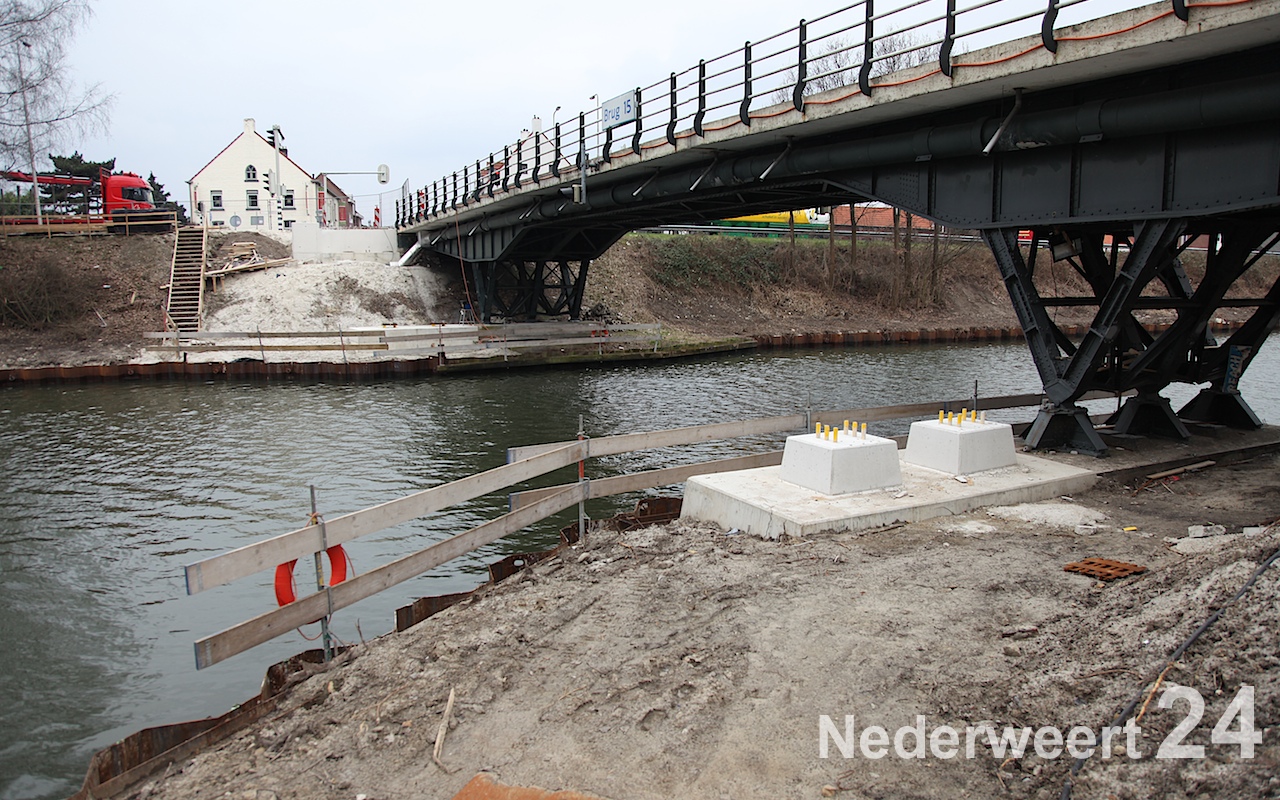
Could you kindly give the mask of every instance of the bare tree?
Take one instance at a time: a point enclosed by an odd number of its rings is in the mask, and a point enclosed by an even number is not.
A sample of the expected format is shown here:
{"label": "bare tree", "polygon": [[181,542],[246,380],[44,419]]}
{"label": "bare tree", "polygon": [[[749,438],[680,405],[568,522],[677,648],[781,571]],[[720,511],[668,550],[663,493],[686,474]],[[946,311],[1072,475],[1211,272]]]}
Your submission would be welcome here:
{"label": "bare tree", "polygon": [[[852,44],[842,38],[827,39],[808,60],[806,85],[802,94],[806,97],[837,88],[856,84],[863,59],[863,47]],[[870,75],[875,78],[937,60],[940,50],[939,45],[922,46],[925,36],[918,31],[888,34],[874,41],[873,50],[875,56]],[[793,88],[797,80],[797,70],[791,69],[785,75],[786,84],[773,92],[772,100],[779,104],[793,100]]]}
{"label": "bare tree", "polygon": [[90,15],[89,0],[0,0],[0,159],[6,166],[29,165],[32,151],[42,153],[56,147],[67,137],[105,124],[111,98],[102,94],[98,86],[81,87],[73,81],[66,64],[67,48],[77,29]]}
{"label": "bare tree", "polygon": [[873,78],[889,74],[921,65],[939,59],[940,45],[921,46],[925,37],[916,32],[899,32],[890,34],[876,40],[874,45],[875,59],[871,72]]}
{"label": "bare tree", "polygon": [[[804,96],[809,96],[832,89],[856,83],[858,70],[862,60],[861,47],[853,46],[843,39],[829,39],[817,48],[817,53],[810,56],[807,63],[807,75]],[[772,98],[775,103],[791,102],[793,89],[797,79],[797,71],[793,68],[786,73],[786,85],[776,90]]]}

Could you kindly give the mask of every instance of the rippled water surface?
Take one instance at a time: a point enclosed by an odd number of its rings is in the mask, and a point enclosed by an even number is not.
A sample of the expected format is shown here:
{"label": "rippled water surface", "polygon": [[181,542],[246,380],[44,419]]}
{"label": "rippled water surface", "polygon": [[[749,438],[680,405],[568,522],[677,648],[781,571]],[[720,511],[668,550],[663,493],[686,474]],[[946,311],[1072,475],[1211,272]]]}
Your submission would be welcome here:
{"label": "rippled water surface", "polygon": [[[0,799],[63,797],[77,789],[91,752],[143,727],[219,714],[256,692],[267,666],[310,646],[297,632],[200,672],[194,670],[193,641],[274,607],[269,572],[189,598],[181,568],[194,560],[298,527],[308,518],[310,485],[316,485],[321,512],[330,517],[502,464],[508,446],[574,438],[580,414],[590,436],[782,414],[969,396],[977,378],[982,396],[1038,391],[1039,385],[1023,345],[986,345],[751,354],[647,366],[530,371],[361,385],[192,383],[22,387],[0,390],[0,760]],[[481,581],[485,564],[507,553],[551,546],[565,515],[337,613],[333,630],[346,641],[392,629],[395,608],[418,596],[470,589]],[[346,545],[358,571],[371,568],[505,511],[505,497],[490,497]],[[613,457],[591,467],[593,476],[777,447],[781,437]],[[1266,421],[1280,421],[1280,360],[1274,343],[1260,352],[1241,387]],[[634,496],[588,506],[595,517],[634,502]],[[539,484],[574,480],[571,468]],[[1169,394],[1185,401],[1194,391],[1179,386]],[[904,433],[903,424],[882,426],[878,433]],[[1005,418],[1030,418],[1026,410]]]}

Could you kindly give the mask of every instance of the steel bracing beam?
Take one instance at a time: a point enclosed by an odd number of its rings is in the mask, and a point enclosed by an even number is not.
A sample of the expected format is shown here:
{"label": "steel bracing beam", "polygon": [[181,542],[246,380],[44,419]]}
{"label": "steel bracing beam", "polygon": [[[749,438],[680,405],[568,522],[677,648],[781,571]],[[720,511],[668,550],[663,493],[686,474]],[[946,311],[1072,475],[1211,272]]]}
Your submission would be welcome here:
{"label": "steel bracing beam", "polygon": [[[1263,297],[1226,297],[1239,280],[1280,238],[1279,212],[1240,219],[1140,220],[1127,225],[1056,226],[1034,232],[1025,258],[1014,229],[984,232],[1017,313],[1045,389],[1047,403],[1026,438],[1035,447],[1069,447],[1100,453],[1106,449],[1086,414],[1074,403],[1084,392],[1098,390],[1117,392],[1137,391],[1109,421],[1116,432],[1186,438],[1189,434],[1184,419],[1247,427],[1260,424],[1236,388],[1238,378],[1280,318],[1280,281]],[[1043,296],[1036,280],[1036,258],[1051,259],[1056,251],[1088,283],[1094,298],[1071,298],[1074,307],[1090,302],[1097,310],[1080,342],[1073,343],[1046,313],[1055,300]],[[1228,306],[1255,308],[1249,320],[1226,342],[1218,344],[1209,327],[1219,309]],[[1173,382],[1211,383],[1196,400],[1176,413],[1160,391]],[[1194,282],[1182,265],[1182,255],[1197,236],[1209,236],[1203,277]],[[1135,309],[1165,308],[1177,314],[1177,320],[1156,335],[1147,331],[1133,313]]]}
{"label": "steel bracing beam", "polygon": [[576,264],[564,260],[556,262],[491,261],[472,263],[472,279],[476,288],[477,319],[486,324],[498,316],[508,320],[536,320],[538,316],[580,318],[584,293],[590,262],[584,259]]}

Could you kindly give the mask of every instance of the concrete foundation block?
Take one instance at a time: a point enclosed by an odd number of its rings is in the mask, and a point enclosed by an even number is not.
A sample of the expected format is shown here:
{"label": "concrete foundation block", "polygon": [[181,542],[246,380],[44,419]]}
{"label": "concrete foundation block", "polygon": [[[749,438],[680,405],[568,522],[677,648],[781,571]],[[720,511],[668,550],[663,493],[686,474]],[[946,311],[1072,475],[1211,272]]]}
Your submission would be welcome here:
{"label": "concrete foundation block", "polygon": [[905,463],[901,465],[902,490],[838,495],[823,495],[780,478],[781,467],[767,467],[691,477],[687,483],[682,509],[683,517],[715,523],[725,530],[735,529],[770,540],[785,535],[799,537],[816,535],[826,531],[867,530],[942,516],[958,515],[979,507],[1034,502],[1086,490],[1098,477],[1089,470],[1021,455],[1013,466],[990,471],[964,484],[936,471]]}
{"label": "concrete foundation block", "polygon": [[970,421],[958,425],[929,420],[912,423],[903,460],[911,464],[955,475],[964,475],[1009,466],[1017,463],[1011,425],[1003,423]]}
{"label": "concrete foundation block", "polygon": [[781,479],[829,496],[897,486],[902,483],[896,442],[892,440],[868,435],[864,440],[851,433],[835,442],[811,434],[789,436],[786,441],[780,472]]}

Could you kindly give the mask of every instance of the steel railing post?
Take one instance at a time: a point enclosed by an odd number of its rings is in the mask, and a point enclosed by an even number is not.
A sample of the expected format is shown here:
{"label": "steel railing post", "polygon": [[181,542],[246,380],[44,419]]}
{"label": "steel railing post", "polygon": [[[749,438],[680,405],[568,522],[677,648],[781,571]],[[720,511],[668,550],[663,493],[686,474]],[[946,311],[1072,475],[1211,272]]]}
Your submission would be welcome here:
{"label": "steel railing post", "polygon": [[557,122],[554,127],[555,132],[554,147],[554,157],[550,169],[552,176],[556,178],[560,178],[560,162],[562,158],[561,123]]}
{"label": "steel railing post", "polygon": [[698,67],[698,108],[694,118],[694,128],[695,134],[701,137],[705,135],[704,120],[706,112],[706,64],[705,60],[700,60]]}
{"label": "steel railing post", "polygon": [[1041,32],[1042,41],[1045,49],[1052,53],[1056,53],[1057,49],[1057,42],[1054,36],[1054,28],[1058,11],[1059,0],[1048,0],[1048,6],[1042,19]]}
{"label": "steel railing post", "polygon": [[635,123],[636,127],[634,135],[632,139],[632,151],[637,155],[641,155],[641,142],[644,124],[642,106],[642,91],[640,87],[636,87],[635,91],[636,101],[636,118]]}
{"label": "steel railing post", "polygon": [[870,80],[874,56],[874,0],[865,0],[864,42],[863,51],[863,62],[859,72],[858,80],[860,92],[869,97],[872,92]]}
{"label": "steel railing post", "polygon": [[678,144],[675,136],[675,132],[677,121],[677,77],[675,72],[671,72],[669,78],[669,90],[670,116],[666,131],[666,139],[668,143],[674,147]]}
{"label": "steel railing post", "polygon": [[805,20],[801,19],[798,26],[799,31],[797,69],[797,81],[794,87],[792,97],[794,108],[802,113],[804,109],[804,92],[806,87],[807,73],[807,26]]}
{"label": "steel railing post", "polygon": [[939,68],[946,77],[952,77],[952,67],[951,56],[955,38],[956,24],[956,0],[947,0],[947,6],[944,37],[939,50]]}

